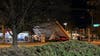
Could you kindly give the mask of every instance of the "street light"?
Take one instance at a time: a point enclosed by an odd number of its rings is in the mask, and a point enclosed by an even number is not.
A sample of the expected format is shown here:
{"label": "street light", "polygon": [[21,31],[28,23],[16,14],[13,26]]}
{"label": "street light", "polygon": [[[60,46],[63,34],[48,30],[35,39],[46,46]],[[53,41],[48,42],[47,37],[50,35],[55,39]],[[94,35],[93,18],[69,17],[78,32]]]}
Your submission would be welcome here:
{"label": "street light", "polygon": [[65,30],[67,30],[67,24],[69,24],[65,22],[63,25],[65,26]]}

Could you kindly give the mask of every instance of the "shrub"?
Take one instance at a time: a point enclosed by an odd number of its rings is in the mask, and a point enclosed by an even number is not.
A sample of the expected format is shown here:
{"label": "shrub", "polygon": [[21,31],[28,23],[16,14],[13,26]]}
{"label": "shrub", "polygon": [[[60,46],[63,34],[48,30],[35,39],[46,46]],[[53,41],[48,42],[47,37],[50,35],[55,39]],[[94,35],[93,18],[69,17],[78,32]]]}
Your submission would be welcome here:
{"label": "shrub", "polygon": [[89,43],[75,40],[70,40],[72,41],[62,42],[52,43],[42,46],[28,47],[21,47],[16,49],[11,47],[12,48],[6,48],[0,49],[0,56],[100,56],[100,47],[98,46],[93,45]]}

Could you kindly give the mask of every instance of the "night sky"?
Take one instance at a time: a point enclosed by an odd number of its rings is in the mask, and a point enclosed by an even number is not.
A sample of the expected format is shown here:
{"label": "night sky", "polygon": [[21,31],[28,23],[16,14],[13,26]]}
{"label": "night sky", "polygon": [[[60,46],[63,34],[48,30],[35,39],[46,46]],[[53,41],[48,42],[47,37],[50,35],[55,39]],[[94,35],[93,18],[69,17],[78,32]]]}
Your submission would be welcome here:
{"label": "night sky", "polygon": [[[74,28],[85,28],[91,25],[91,17],[88,11],[87,10],[90,7],[87,5],[87,0],[73,0],[71,2],[70,8],[71,8],[70,13],[66,17],[68,18],[64,20],[64,17],[62,17],[62,19],[61,18],[59,18],[59,21],[62,21],[62,22],[68,22],[68,20],[71,20],[72,22],[74,22],[75,25],[73,26]],[[62,20],[63,19],[63,20]]]}
{"label": "night sky", "polygon": [[[91,18],[87,10],[88,9],[87,0],[45,0],[41,1],[43,0],[39,1],[43,3],[39,4],[39,2],[37,7],[34,8],[36,9],[30,9],[30,11],[28,15],[32,16],[32,15],[36,13],[34,12],[39,12],[36,14],[42,14],[47,16],[48,17],[54,17],[58,20],[63,22],[67,22],[69,20],[73,20],[71,21],[75,23],[74,27],[84,28],[90,25],[91,23]],[[1,0],[0,4],[2,4],[2,2],[3,0]],[[2,5],[0,5],[0,10],[2,7]],[[43,13],[40,13],[41,10]],[[39,6],[42,5],[44,6]],[[17,0],[13,0],[15,1]],[[8,0],[5,0],[6,1]],[[37,9],[38,8],[40,9]],[[32,12],[34,13],[31,13]],[[66,19],[67,18],[69,19]]]}
{"label": "night sky", "polygon": [[87,0],[72,0],[72,6],[71,7],[73,8],[71,12],[71,16],[72,18],[70,19],[75,20],[73,21],[77,24],[75,26],[80,28],[84,28],[90,25],[91,23],[91,18],[87,10],[88,9]]}

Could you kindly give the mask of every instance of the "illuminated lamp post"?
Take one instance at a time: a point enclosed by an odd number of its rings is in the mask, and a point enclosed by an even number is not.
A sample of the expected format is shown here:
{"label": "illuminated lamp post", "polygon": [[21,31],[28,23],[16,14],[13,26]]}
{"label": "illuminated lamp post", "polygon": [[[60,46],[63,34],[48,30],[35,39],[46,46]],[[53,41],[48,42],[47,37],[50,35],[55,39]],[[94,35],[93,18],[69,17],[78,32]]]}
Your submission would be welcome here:
{"label": "illuminated lamp post", "polygon": [[63,25],[64,25],[65,29],[66,31],[67,29],[67,24],[69,24],[65,22]]}

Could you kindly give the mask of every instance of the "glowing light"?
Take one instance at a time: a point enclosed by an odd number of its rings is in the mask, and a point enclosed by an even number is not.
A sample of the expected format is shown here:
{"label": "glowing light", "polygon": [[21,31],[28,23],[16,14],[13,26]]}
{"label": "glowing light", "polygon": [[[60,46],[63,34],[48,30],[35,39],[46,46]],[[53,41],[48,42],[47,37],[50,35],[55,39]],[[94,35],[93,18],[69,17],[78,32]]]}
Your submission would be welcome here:
{"label": "glowing light", "polygon": [[100,25],[100,24],[93,24],[93,27],[99,27]]}

